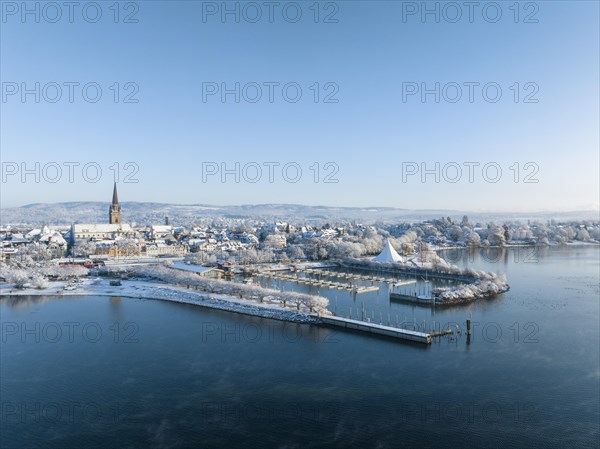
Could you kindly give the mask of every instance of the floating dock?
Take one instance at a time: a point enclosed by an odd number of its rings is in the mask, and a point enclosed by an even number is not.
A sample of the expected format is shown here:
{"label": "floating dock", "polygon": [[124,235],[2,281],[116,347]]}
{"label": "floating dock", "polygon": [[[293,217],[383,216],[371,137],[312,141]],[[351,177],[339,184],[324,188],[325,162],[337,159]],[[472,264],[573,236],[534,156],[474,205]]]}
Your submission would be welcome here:
{"label": "floating dock", "polygon": [[265,273],[258,273],[257,276],[276,279],[284,280],[308,285],[325,287],[335,289],[333,288],[350,290],[356,293],[365,293],[379,290],[379,286],[366,286],[364,287],[356,286],[346,283],[341,283],[309,277],[300,277],[284,274],[264,272]]}
{"label": "floating dock", "polygon": [[355,288],[354,287],[353,292],[358,294],[376,291],[379,291],[379,287],[377,286],[373,286],[369,287],[363,287]]}
{"label": "floating dock", "polygon": [[397,282],[393,284],[395,287],[399,287],[409,285],[415,284],[418,282],[415,280],[410,280],[406,281],[403,281]]}
{"label": "floating dock", "polygon": [[327,316],[320,316],[320,318],[324,324],[340,328],[378,335],[426,344],[432,344],[432,334],[402,329],[371,323],[341,317]]}
{"label": "floating dock", "polygon": [[[320,276],[325,276],[335,278],[342,278],[346,280],[365,281],[373,283],[385,283],[397,286],[402,286],[416,283],[416,280],[399,281],[395,279],[386,278],[372,275],[362,275],[344,272],[337,272],[328,270],[316,269],[299,269],[295,271]],[[285,274],[270,272],[262,272],[257,275],[267,277],[285,280],[312,285],[316,285],[328,287],[333,285],[335,289],[339,286],[346,288],[347,284],[334,282],[314,277],[306,277],[292,276]],[[359,293],[366,292],[362,288],[358,288]],[[374,289],[368,291],[375,291],[375,287]]]}
{"label": "floating dock", "polygon": [[411,302],[420,304],[429,305],[439,303],[439,300],[432,296],[430,297],[426,297],[415,295],[399,294],[401,293],[390,292],[390,300],[395,300]]}

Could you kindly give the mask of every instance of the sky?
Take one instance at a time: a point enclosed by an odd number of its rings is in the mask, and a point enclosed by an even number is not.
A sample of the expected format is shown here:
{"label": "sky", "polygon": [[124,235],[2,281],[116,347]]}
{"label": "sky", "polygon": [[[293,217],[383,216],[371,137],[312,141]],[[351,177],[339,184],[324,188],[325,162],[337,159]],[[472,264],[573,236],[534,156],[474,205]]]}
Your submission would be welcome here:
{"label": "sky", "polygon": [[40,202],[111,201],[113,181],[118,180],[120,200],[226,205],[276,203],[340,206],[383,206],[416,209],[450,209],[474,211],[559,211],[599,209],[599,2],[590,1],[475,2],[471,8],[463,2],[323,1],[289,2],[202,2],[198,1],[84,2],[2,2],[0,73],[2,87],[0,136],[2,171],[0,207],[11,207]]}

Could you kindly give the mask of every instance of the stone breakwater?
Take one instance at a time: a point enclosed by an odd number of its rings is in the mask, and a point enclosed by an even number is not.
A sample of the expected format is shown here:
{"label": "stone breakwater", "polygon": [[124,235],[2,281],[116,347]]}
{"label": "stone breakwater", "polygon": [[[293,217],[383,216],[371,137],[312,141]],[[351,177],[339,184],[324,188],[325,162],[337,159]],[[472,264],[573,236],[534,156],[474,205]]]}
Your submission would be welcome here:
{"label": "stone breakwater", "polygon": [[230,300],[184,292],[160,288],[158,288],[153,291],[144,293],[143,298],[148,299],[165,300],[175,302],[195,305],[204,307],[253,316],[297,323],[306,324],[321,324],[321,320],[318,316],[293,310],[288,310],[276,308],[262,307],[257,305],[234,302]]}
{"label": "stone breakwater", "polygon": [[156,283],[139,280],[133,281],[123,281],[123,285],[118,287],[110,286],[108,282],[98,280],[87,279],[81,283],[73,290],[64,290],[65,282],[53,282],[47,288],[41,289],[32,288],[14,289],[0,288],[0,297],[2,301],[21,300],[25,297],[36,298],[45,301],[51,298],[67,296],[71,297],[84,296],[120,297],[147,300],[158,300],[182,303],[213,309],[259,317],[304,324],[321,324],[320,316],[301,310],[285,308],[278,304],[271,304],[267,302],[260,303],[254,300],[242,299],[226,295],[197,291],[161,283]]}
{"label": "stone breakwater", "polygon": [[443,305],[464,304],[479,299],[489,298],[508,291],[510,287],[503,276],[497,276],[479,280],[473,283],[460,286],[434,289],[432,294],[439,298],[439,304]]}
{"label": "stone breakwater", "polygon": [[[440,279],[456,281],[460,284],[454,286],[437,288],[432,291],[436,305],[450,305],[467,303],[478,299],[489,298],[508,291],[510,287],[505,276],[490,272],[476,271],[472,269],[462,269],[458,266],[445,263],[425,263],[418,266],[405,263],[378,263],[367,260],[351,259],[343,262],[342,266],[349,268],[361,269],[380,272],[410,276],[427,276],[431,279]],[[419,301],[416,297],[414,301]]]}

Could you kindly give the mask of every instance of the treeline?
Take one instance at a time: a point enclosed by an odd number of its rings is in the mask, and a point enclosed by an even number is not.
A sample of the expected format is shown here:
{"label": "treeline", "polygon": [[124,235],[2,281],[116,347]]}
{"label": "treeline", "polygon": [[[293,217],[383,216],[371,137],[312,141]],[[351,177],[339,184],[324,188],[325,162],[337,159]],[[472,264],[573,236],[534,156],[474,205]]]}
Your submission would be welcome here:
{"label": "treeline", "polygon": [[[322,314],[328,313],[327,308],[329,302],[327,298],[290,291],[280,291],[255,285],[250,285],[221,280],[204,278],[195,273],[174,269],[161,265],[153,265],[151,266],[142,266],[128,267],[127,272],[130,276],[134,276],[158,280],[171,285],[176,285],[200,290],[210,293],[219,294],[242,299],[247,299],[279,305],[283,307],[293,306],[300,311],[317,312]],[[104,268],[103,273],[107,273],[110,269]]]}

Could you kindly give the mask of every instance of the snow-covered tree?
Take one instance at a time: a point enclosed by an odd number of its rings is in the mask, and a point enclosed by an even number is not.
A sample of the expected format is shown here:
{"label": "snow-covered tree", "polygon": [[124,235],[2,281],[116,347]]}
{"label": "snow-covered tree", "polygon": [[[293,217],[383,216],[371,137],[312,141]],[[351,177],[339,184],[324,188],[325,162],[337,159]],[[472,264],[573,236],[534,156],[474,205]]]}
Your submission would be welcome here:
{"label": "snow-covered tree", "polygon": [[365,247],[358,243],[343,241],[330,241],[327,246],[327,250],[330,258],[338,259],[342,259],[359,257],[365,253]]}
{"label": "snow-covered tree", "polygon": [[35,288],[39,289],[43,289],[47,287],[48,287],[48,282],[46,278],[39,273],[34,273],[31,278],[30,284]]}
{"label": "snow-covered tree", "polygon": [[301,246],[299,245],[296,245],[289,247],[288,254],[291,259],[296,260],[301,260],[306,258],[306,256]]}
{"label": "snow-covered tree", "polygon": [[88,257],[96,253],[97,246],[95,242],[89,241],[79,241],[72,247],[72,254],[76,257]]}
{"label": "snow-covered tree", "polygon": [[22,289],[29,282],[30,276],[33,273],[29,270],[25,269],[11,268],[7,268],[2,275],[6,280],[8,284],[12,285],[16,288]]}
{"label": "snow-covered tree", "polygon": [[479,246],[481,241],[480,237],[478,233],[474,231],[469,231],[465,233],[464,240],[466,245],[473,246]]}
{"label": "snow-covered tree", "polygon": [[489,232],[487,238],[490,245],[495,246],[504,246],[506,241],[505,239],[504,230],[501,226],[494,225],[489,228]]}
{"label": "snow-covered tree", "polygon": [[576,239],[580,241],[589,241],[590,239],[590,235],[586,229],[584,228],[580,228],[577,233]]}
{"label": "snow-covered tree", "polygon": [[320,313],[329,313],[326,309],[328,302],[326,298],[294,292],[284,292],[253,285],[249,285],[228,281],[203,278],[194,273],[168,268],[164,266],[141,266],[132,268],[133,273],[139,276],[158,279],[167,283],[235,297],[260,300],[262,302],[266,300],[284,305],[289,302],[293,304],[300,310],[302,305],[310,311],[316,311]]}
{"label": "snow-covered tree", "polygon": [[463,236],[463,231],[461,227],[457,225],[453,225],[447,230],[447,234],[450,239],[456,242],[456,241],[460,241]]}

